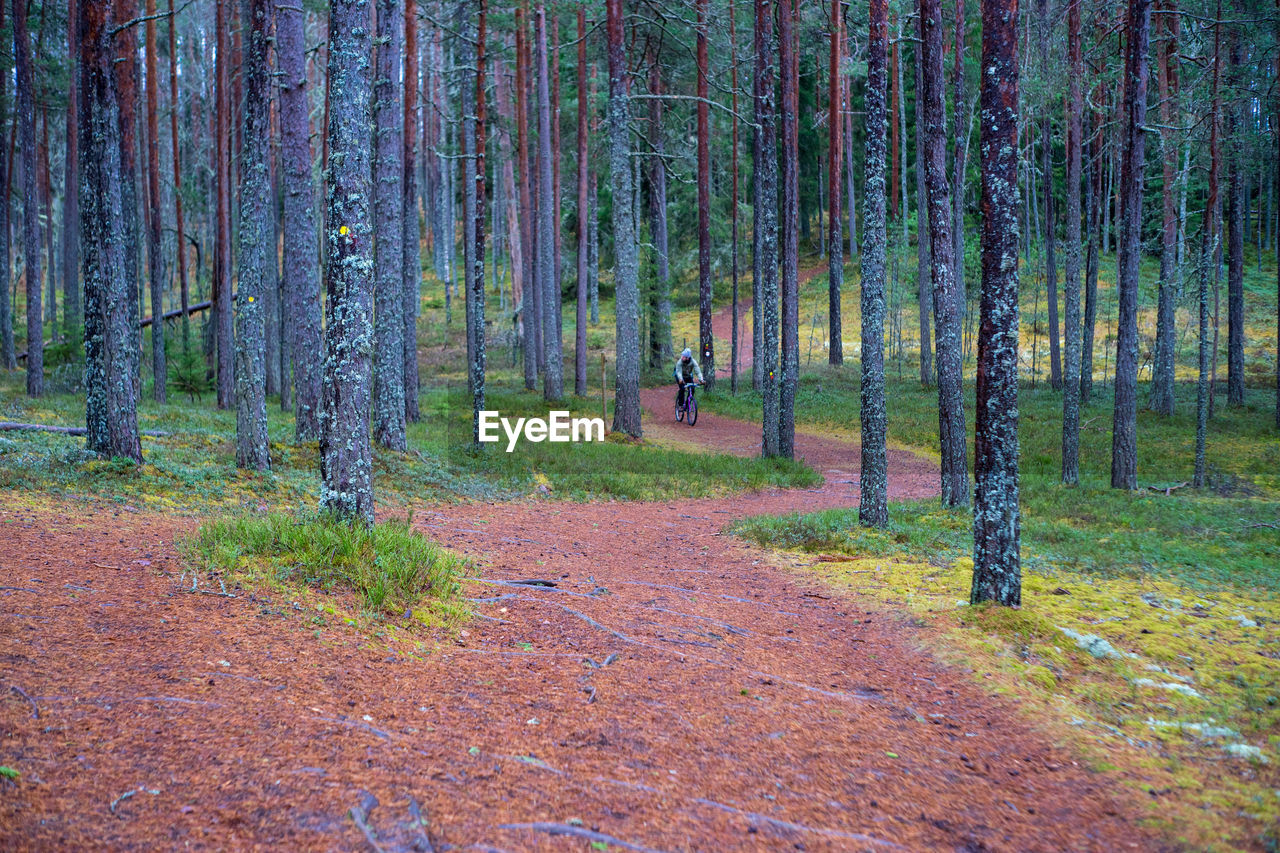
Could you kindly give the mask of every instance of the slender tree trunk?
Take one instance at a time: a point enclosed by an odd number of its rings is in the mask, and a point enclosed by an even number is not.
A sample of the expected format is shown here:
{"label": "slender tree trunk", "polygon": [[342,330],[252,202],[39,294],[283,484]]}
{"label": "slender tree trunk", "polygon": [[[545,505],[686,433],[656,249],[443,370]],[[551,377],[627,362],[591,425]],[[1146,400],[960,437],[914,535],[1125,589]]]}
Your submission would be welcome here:
{"label": "slender tree trunk", "polygon": [[1174,136],[1174,124],[1178,120],[1175,99],[1180,19],[1171,0],[1164,0],[1157,22],[1163,37],[1157,47],[1161,152],[1163,164],[1163,185],[1161,189],[1163,206],[1160,279],[1158,289],[1157,324],[1153,372],[1149,405],[1153,411],[1166,416],[1174,415],[1175,350],[1177,341],[1176,306],[1178,283],[1177,237],[1178,229],[1178,216],[1176,196],[1177,145]]}
{"label": "slender tree trunk", "polygon": [[738,107],[738,84],[735,15],[734,1],[729,0],[729,23],[732,106],[731,131],[731,306],[732,313],[731,334],[731,393],[736,395],[738,382],[739,353],[739,247],[739,146]]}
{"label": "slender tree trunk", "polygon": [[23,220],[22,227],[25,274],[27,348],[26,371],[26,389],[29,396],[43,396],[43,340],[41,238],[38,206],[35,124],[34,88],[30,37],[28,33],[26,0],[13,0],[13,42],[17,96],[15,117],[17,122],[21,145],[23,180]]}
{"label": "slender tree trunk", "polygon": [[[476,152],[475,126],[473,119],[475,112],[475,85],[477,70],[473,63],[476,54],[474,42],[475,30],[471,15],[473,1],[454,3],[454,28],[458,35],[456,40],[460,48],[459,64],[461,72],[460,91],[460,115],[461,157],[453,165],[453,173],[458,175],[462,192],[462,229],[463,235],[462,268],[467,365],[474,363],[476,335],[474,303],[471,296],[474,292],[475,250],[475,213],[476,205],[474,171]],[[473,376],[469,366],[467,373],[468,393],[474,393]]]}
{"label": "slender tree trunk", "polygon": [[586,14],[584,6],[579,6],[577,13],[577,165],[577,228],[577,273],[575,327],[575,395],[582,397],[587,395],[587,316],[590,286],[589,263],[589,237],[587,225],[590,207],[589,196],[588,101],[586,46]]}
{"label": "slender tree trunk", "polygon": [[779,63],[781,76],[782,124],[781,166],[783,183],[781,212],[782,220],[781,355],[780,408],[778,454],[786,458],[794,458],[794,410],[799,368],[799,306],[798,283],[799,221],[799,86],[798,59],[799,49],[797,0],[781,0],[779,7]]}
{"label": "slender tree trunk", "polygon": [[888,39],[888,0],[870,0],[866,87],[864,99],[866,118],[863,245],[861,252],[861,389],[860,393],[861,455],[859,523],[864,526],[882,528],[888,525],[885,375],[884,350],[886,247],[887,241],[886,200],[887,183],[886,166]]}
{"label": "slender tree trunk", "polygon": [[[147,241],[148,271],[152,316],[159,319],[164,313],[163,299],[164,267],[161,249],[158,108],[157,50],[156,39],[156,0],[146,0],[145,8],[148,19],[145,24],[145,35],[147,154],[147,183],[149,214],[147,221]],[[150,325],[154,400],[159,403],[166,403],[167,371],[165,347],[165,323],[158,320]]]}
{"label": "slender tree trunk", "polygon": [[256,470],[268,470],[270,466],[265,392],[265,292],[268,282],[267,268],[272,230],[268,218],[271,208],[271,193],[268,172],[267,144],[269,139],[268,105],[270,72],[267,55],[269,25],[267,0],[244,0],[248,26],[248,42],[243,73],[244,106],[241,154],[236,307],[236,459],[238,467]]}
{"label": "slender tree trunk", "polygon": [[516,10],[516,89],[517,143],[520,177],[520,201],[524,271],[524,280],[527,284],[523,309],[525,336],[524,376],[526,389],[532,390],[536,387],[538,371],[542,360],[542,290],[535,272],[534,215],[532,192],[532,162],[530,156],[528,137],[528,91],[529,61],[527,25],[525,21],[527,11],[523,2]]}
{"label": "slender tree trunk", "polygon": [[1075,485],[1079,480],[1080,341],[1081,187],[1083,91],[1084,65],[1081,52],[1081,0],[1068,0],[1068,63],[1069,89],[1067,105],[1066,167],[1065,280],[1064,296],[1065,300],[1065,373],[1063,379],[1063,410],[1061,479],[1064,484]]}
{"label": "slender tree trunk", "polygon": [[915,52],[916,95],[915,102],[915,126],[917,130],[915,160],[917,203],[917,284],[920,339],[919,352],[920,383],[927,388],[933,386],[934,377],[930,323],[932,292],[933,288],[931,264],[928,201],[925,171],[925,151],[926,147],[923,84],[924,71],[922,45],[917,45]]}
{"label": "slender tree trunk", "polygon": [[762,394],[763,456],[777,456],[778,417],[777,348],[777,188],[775,73],[772,53],[776,49],[773,25],[774,7],[772,0],[753,0],[755,65],[753,93],[755,120],[753,135],[753,387]]}
{"label": "slender tree trunk", "polygon": [[[1227,207],[1228,233],[1228,405],[1243,406],[1245,401],[1244,372],[1244,296],[1243,285],[1244,263],[1244,236],[1247,230],[1245,211],[1249,203],[1247,191],[1244,186],[1245,131],[1243,127],[1241,98],[1236,94],[1227,112],[1228,156],[1228,190]],[[1242,55],[1241,42],[1238,28],[1233,28],[1229,50],[1230,76],[1234,88],[1238,91],[1242,85]]]}
{"label": "slender tree trunk", "polygon": [[328,248],[324,375],[320,446],[322,489],[320,509],[340,518],[372,524],[374,507],[370,413],[371,354],[368,342],[374,339],[374,270],[371,184],[372,168],[371,52],[369,0],[330,0],[328,69],[331,97],[328,130],[331,165],[327,172],[325,238]]}
{"label": "slender tree trunk", "polygon": [[[213,296],[215,315],[215,326],[217,407],[221,409],[231,408],[234,402],[233,334],[232,325],[230,173],[230,111],[231,107],[228,4],[233,0],[216,0],[216,72],[215,93],[216,137],[213,143],[213,151],[216,164],[216,222],[214,240],[214,273]],[[129,203],[128,179],[126,170],[125,202]]]}
{"label": "slender tree trunk", "polygon": [[[671,286],[669,273],[666,164],[664,135],[662,129],[663,108],[661,98],[655,97],[649,101],[649,122],[650,144],[654,153],[650,159],[649,182],[650,190],[651,234],[656,256],[656,295],[657,309],[650,335],[651,341],[650,363],[654,366],[665,364],[673,358],[671,334]],[[650,67],[650,88],[653,95],[662,95],[661,66],[655,58]]]}
{"label": "slender tree trunk", "polygon": [[402,167],[403,185],[401,208],[402,236],[401,292],[403,329],[402,336],[402,372],[405,421],[412,422],[420,421],[419,398],[419,375],[417,355],[417,323],[420,301],[421,259],[420,253],[421,233],[417,203],[418,193],[418,173],[417,120],[419,76],[417,25],[417,4],[411,0],[404,7],[405,60],[403,89],[404,99]]}
{"label": "slender tree trunk", "polygon": [[697,0],[697,30],[696,47],[698,100],[696,106],[697,136],[697,181],[699,292],[699,359],[708,389],[714,388],[715,374],[714,341],[712,331],[712,313],[713,283],[711,274],[710,199],[709,107],[708,52],[709,0]]}
{"label": "slender tree trunk", "polygon": [[1088,403],[1092,388],[1093,372],[1093,354],[1096,319],[1100,232],[1102,174],[1099,159],[1101,152],[1101,133],[1099,117],[1095,112],[1085,181],[1088,234],[1086,252],[1085,289],[1085,305],[1082,334],[1080,384],[1080,400],[1082,407]]}
{"label": "slender tree trunk", "polygon": [[830,229],[828,264],[829,279],[828,296],[828,331],[829,345],[828,360],[831,365],[843,364],[841,301],[843,282],[843,234],[841,214],[842,116],[843,87],[842,68],[842,49],[844,40],[842,7],[840,0],[831,0],[829,65],[828,166],[828,225]]}
{"label": "slender tree trunk", "polygon": [[923,77],[920,93],[924,103],[923,137],[928,216],[938,363],[939,419],[942,465],[942,496],[944,505],[957,507],[969,505],[969,483],[966,456],[967,449],[962,380],[961,299],[957,296],[951,230],[953,211],[947,173],[945,82],[943,71],[943,28],[940,0],[921,0],[920,22],[923,53]]}
{"label": "slender tree trunk", "polygon": [[474,271],[471,280],[472,291],[469,297],[473,318],[474,336],[471,360],[469,366],[472,394],[472,441],[478,447],[480,432],[480,413],[485,410],[486,386],[485,283],[484,270],[485,254],[486,187],[485,160],[487,111],[485,81],[487,14],[487,0],[478,0],[478,19],[476,45],[475,111],[474,148],[475,155],[472,175],[467,176],[473,182],[474,218],[473,232],[475,243],[473,254]]}
{"label": "slender tree trunk", "polygon": [[112,27],[116,16],[113,0],[78,5],[78,92],[79,172],[86,192],[79,196],[80,239],[83,252],[85,297],[86,419],[88,449],[106,458],[119,457],[142,461],[137,419],[137,392],[131,369],[132,326],[135,322],[130,278],[125,271],[127,256],[126,236],[119,226],[123,212],[119,109],[115,87]]}
{"label": "slender tree trunk", "polygon": [[[589,166],[589,197],[588,238],[590,254],[588,269],[590,280],[590,321],[592,325],[599,324],[599,253],[598,178],[593,162]],[[589,98],[592,105],[596,102],[596,64],[592,63],[589,76]],[[599,113],[593,109],[590,120],[591,128],[589,136],[594,137],[598,136]]]}
{"label": "slender tree trunk", "polygon": [[630,166],[629,101],[623,6],[622,0],[607,0],[607,48],[609,68],[609,129],[611,153],[611,171],[616,293],[616,378],[613,429],[638,438],[642,433],[639,393],[640,355],[639,338],[638,259],[635,236],[636,227],[632,205],[626,202],[632,197],[632,174]]}
{"label": "slender tree trunk", "polygon": [[963,316],[970,317],[966,293],[964,257],[965,251],[965,176],[971,128],[972,110],[968,105],[965,90],[965,0],[956,0],[954,15],[954,54],[953,58],[954,124],[952,187],[953,199],[953,260],[956,295],[960,304],[957,311]]}
{"label": "slender tree trunk", "polygon": [[[1042,109],[1040,137],[1041,147],[1041,168],[1044,190],[1045,258],[1050,354],[1050,384],[1055,390],[1062,387],[1059,310],[1056,253],[1056,202],[1054,194],[1052,124],[1049,105],[1052,101],[1047,98]],[[1053,27],[1050,16],[1049,0],[1038,0],[1040,56],[1041,69],[1047,80],[1050,71],[1049,45],[1053,35]]]}
{"label": "slender tree trunk", "polygon": [[849,79],[847,89],[847,101],[844,119],[844,130],[847,143],[844,147],[846,180],[847,184],[847,200],[846,207],[848,216],[849,238],[849,253],[851,258],[859,255],[860,248],[858,240],[855,185],[856,181],[854,159],[852,101],[853,103],[853,80]]}
{"label": "slender tree trunk", "polygon": [[[11,177],[11,164],[10,149],[0,138],[0,366],[11,370],[16,367],[16,356],[14,340],[12,308],[10,288],[15,285],[11,282],[10,231],[10,194],[8,190]],[[0,127],[2,127],[8,110],[8,100],[6,93],[8,74],[3,72],[0,76]],[[5,3],[0,0],[0,31],[4,28]],[[76,0],[71,0],[74,21]],[[72,38],[73,49],[76,42]]]}
{"label": "slender tree trunk", "polygon": [[379,445],[393,451],[406,451],[404,363],[404,110],[401,79],[404,13],[400,0],[377,0],[376,11],[374,90],[374,207],[375,341],[373,379],[373,439]]}
{"label": "slender tree trunk", "polygon": [[555,220],[555,183],[552,161],[552,132],[548,38],[545,4],[539,3],[535,13],[535,37],[538,113],[538,153],[537,158],[539,199],[537,212],[539,288],[543,295],[545,365],[543,388],[545,400],[558,402],[563,396],[562,310],[559,283],[556,276],[555,250],[557,224]]}
{"label": "slender tree trunk", "polygon": [[1211,349],[1209,323],[1209,297],[1210,279],[1216,269],[1219,179],[1220,172],[1219,131],[1221,52],[1221,30],[1222,4],[1220,0],[1216,5],[1211,97],[1208,193],[1202,217],[1202,249],[1198,289],[1198,359],[1197,416],[1192,487],[1199,489],[1205,486],[1207,429],[1212,406]]}
{"label": "slender tree trunk", "polygon": [[298,441],[316,440],[320,435],[321,375],[321,310],[313,180],[308,114],[308,82],[304,64],[304,14],[301,9],[284,4],[277,9],[276,46],[281,82],[280,107],[283,178],[283,278],[286,325],[294,370],[295,435]]}
{"label": "slender tree trunk", "polygon": [[[63,297],[64,327],[68,341],[79,347],[82,312],[80,281],[79,187],[78,160],[78,73],[76,69],[76,53],[78,48],[76,0],[68,0],[68,74],[64,181],[62,211]],[[176,38],[172,21],[170,27],[171,39]],[[0,216],[0,225],[7,225],[7,217]],[[0,168],[0,179],[7,177]],[[4,93],[0,89],[0,101]],[[177,101],[174,96],[175,111]],[[181,251],[181,239],[178,244]]]}
{"label": "slender tree trunk", "polygon": [[981,235],[982,277],[976,394],[974,535],[974,568],[970,603],[993,601],[1010,607],[1021,604],[1018,406],[1018,246],[1017,199],[1019,78],[1017,42],[1017,0],[982,0],[982,54],[980,82],[980,138],[983,223]]}
{"label": "slender tree trunk", "polygon": [[1121,225],[1122,237],[1118,244],[1118,268],[1117,285],[1119,308],[1113,425],[1111,486],[1133,490],[1137,487],[1136,426],[1136,386],[1138,361],[1137,310],[1142,213],[1142,179],[1144,168],[1150,10],[1150,0],[1129,0],[1125,64],[1126,85],[1123,118],[1124,145],[1120,188],[1123,201]]}

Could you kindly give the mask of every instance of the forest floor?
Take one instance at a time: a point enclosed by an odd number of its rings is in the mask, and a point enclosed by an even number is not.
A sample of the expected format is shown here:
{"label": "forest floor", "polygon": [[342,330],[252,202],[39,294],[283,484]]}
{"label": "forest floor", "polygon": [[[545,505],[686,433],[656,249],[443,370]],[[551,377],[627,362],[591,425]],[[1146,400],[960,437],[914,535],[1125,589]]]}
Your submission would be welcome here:
{"label": "forest floor", "polygon": [[[830,584],[722,531],[741,516],[855,505],[858,497],[856,444],[802,433],[799,453],[827,478],[821,488],[761,491],[710,499],[570,504],[546,500],[420,505],[411,516],[417,529],[472,558],[475,577],[465,585],[476,617],[460,629],[406,636],[335,617],[335,608],[260,590],[230,589],[235,598],[190,593],[174,539],[190,533],[196,521],[99,504],[0,509],[6,547],[0,553],[0,656],[5,682],[0,704],[4,762],[22,775],[0,781],[0,845],[8,849],[130,848],[449,849],[809,849],[1103,850],[1162,849],[1115,776],[1086,768],[1054,732],[925,651],[932,628]],[[670,388],[644,394],[658,438],[751,454],[759,429],[708,413],[695,429],[669,425]],[[936,493],[936,465],[920,456],[890,452],[892,497],[917,498]],[[532,578],[555,586],[511,585]]]}

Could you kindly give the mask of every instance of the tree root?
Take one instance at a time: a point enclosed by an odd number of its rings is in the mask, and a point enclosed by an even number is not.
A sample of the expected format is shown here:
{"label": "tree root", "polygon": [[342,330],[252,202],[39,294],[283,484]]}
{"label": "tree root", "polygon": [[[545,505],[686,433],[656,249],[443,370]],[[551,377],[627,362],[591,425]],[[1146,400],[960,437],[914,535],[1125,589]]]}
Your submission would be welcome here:
{"label": "tree root", "polygon": [[642,853],[659,853],[655,849],[623,840],[606,834],[570,824],[545,822],[535,822],[533,823],[501,824],[498,828],[510,830],[527,830],[537,832],[543,832],[553,836],[570,836],[584,839],[599,844],[604,844]]}
{"label": "tree root", "polygon": [[35,700],[20,687],[16,685],[11,685],[11,692],[15,693],[24,698],[31,704],[33,711],[33,718],[38,719],[40,715],[38,706]]}
{"label": "tree root", "polygon": [[809,826],[775,818],[704,798],[694,798],[694,803],[745,817],[774,829],[789,833],[800,832],[820,835],[825,837],[855,841],[880,847],[900,850],[902,847],[889,841],[858,833],[849,833],[837,830]]}

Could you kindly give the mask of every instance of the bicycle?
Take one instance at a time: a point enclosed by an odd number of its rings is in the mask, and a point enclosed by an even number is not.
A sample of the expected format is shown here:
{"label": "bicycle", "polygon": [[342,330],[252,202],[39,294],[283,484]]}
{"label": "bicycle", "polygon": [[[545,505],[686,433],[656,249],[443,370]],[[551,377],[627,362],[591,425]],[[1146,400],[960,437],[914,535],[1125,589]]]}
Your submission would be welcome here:
{"label": "bicycle", "polygon": [[675,408],[676,420],[685,422],[691,427],[696,424],[698,413],[695,391],[699,383],[690,382],[685,385],[685,392],[683,396],[683,404],[677,403]]}

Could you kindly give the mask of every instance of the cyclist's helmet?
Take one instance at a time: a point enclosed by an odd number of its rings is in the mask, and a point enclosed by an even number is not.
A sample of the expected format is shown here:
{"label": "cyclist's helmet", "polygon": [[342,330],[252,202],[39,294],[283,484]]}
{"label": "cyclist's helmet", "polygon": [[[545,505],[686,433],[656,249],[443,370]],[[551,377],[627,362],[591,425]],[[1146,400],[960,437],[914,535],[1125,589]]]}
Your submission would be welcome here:
{"label": "cyclist's helmet", "polygon": [[685,348],[682,352],[681,356],[681,360],[686,361],[690,360],[692,356],[691,350],[689,348]]}

